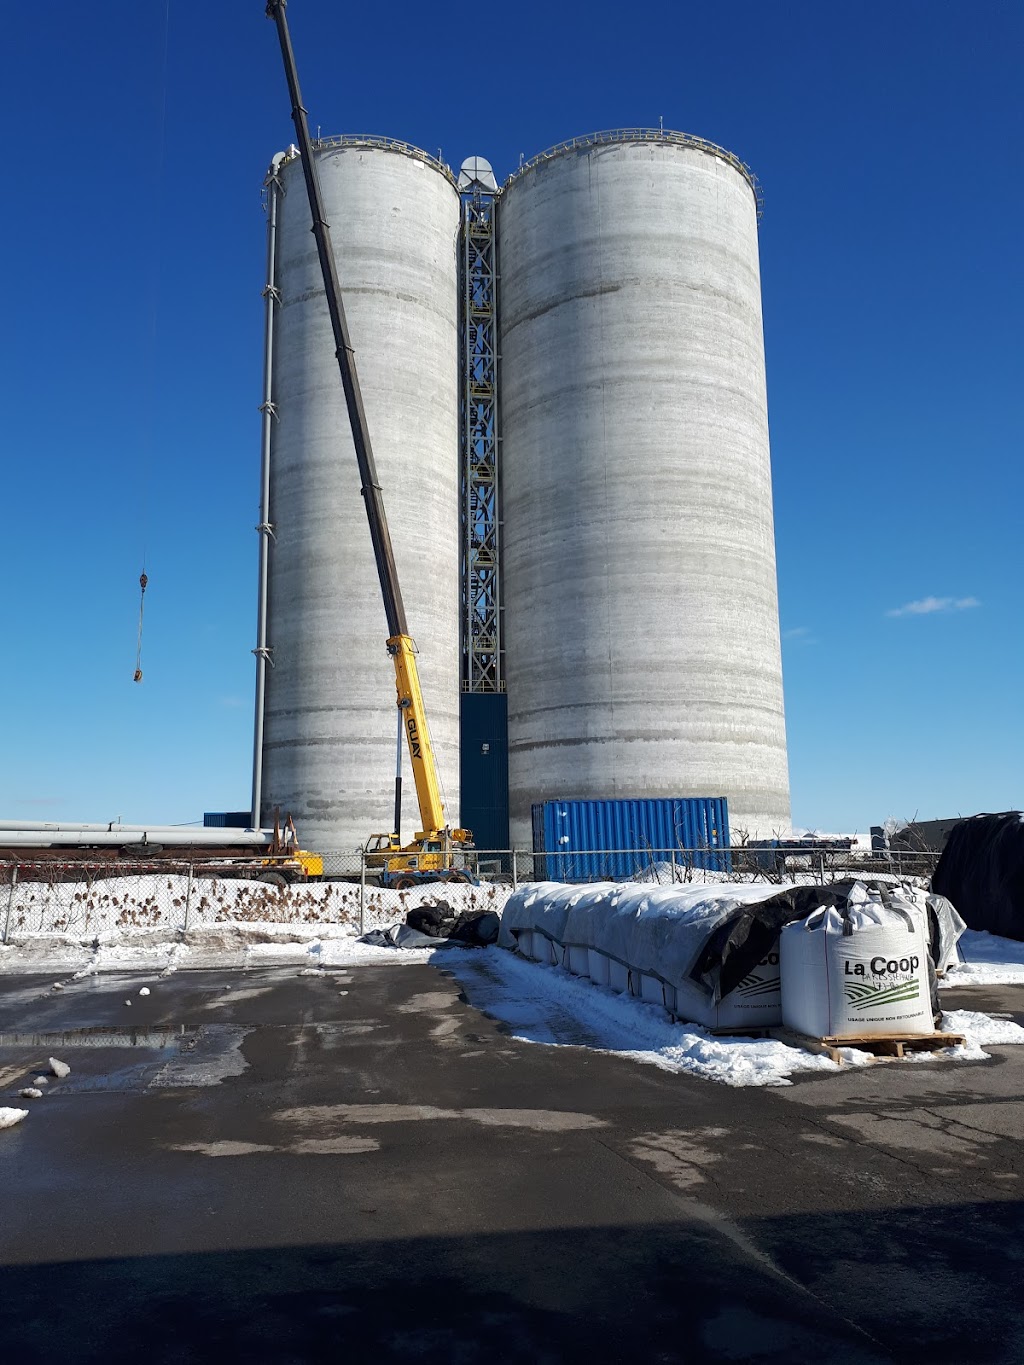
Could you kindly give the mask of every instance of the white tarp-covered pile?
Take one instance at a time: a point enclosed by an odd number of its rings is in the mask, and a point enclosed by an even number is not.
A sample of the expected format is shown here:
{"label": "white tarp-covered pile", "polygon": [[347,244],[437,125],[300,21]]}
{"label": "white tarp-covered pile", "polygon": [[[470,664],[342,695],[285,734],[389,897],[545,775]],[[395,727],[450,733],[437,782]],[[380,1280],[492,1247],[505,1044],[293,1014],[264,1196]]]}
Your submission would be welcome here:
{"label": "white tarp-covered pile", "polygon": [[723,1028],[757,1028],[782,1022],[777,951],[750,973],[750,981],[721,1000],[712,981],[698,982],[691,975],[710,937],[744,905],[769,899],[775,888],[745,884],[691,885],[653,889],[649,884],[598,883],[582,887],[539,882],[522,887],[506,903],[499,942],[537,961],[563,965],[575,974],[666,1007],[672,1013],[695,1022]]}
{"label": "white tarp-covered pile", "polygon": [[[666,1008],[674,1016],[717,1029],[746,1030],[779,1025],[783,1019],[778,936],[784,925],[822,910],[869,898],[862,883],[822,887],[735,883],[662,887],[616,883],[569,886],[552,882],[522,886],[505,904],[499,943],[539,962],[563,966],[575,974]],[[964,926],[948,903],[933,907],[921,889],[905,886],[884,889],[886,903],[897,904],[918,923],[923,941],[941,965],[956,959],[956,941]]]}

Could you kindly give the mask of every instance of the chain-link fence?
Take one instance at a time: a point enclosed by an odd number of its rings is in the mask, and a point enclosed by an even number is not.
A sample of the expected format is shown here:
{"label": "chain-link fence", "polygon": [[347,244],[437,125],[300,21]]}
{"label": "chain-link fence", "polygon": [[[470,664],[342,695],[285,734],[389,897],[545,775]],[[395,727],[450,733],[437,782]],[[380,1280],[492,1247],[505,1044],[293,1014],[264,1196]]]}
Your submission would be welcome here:
{"label": "chain-link fence", "polygon": [[168,860],[144,862],[63,860],[0,863],[0,928],[4,944],[21,935],[64,934],[86,939],[117,931],[186,933],[196,927],[242,921],[345,928],[359,931],[393,921],[422,900],[446,898],[461,910],[496,908],[519,883],[545,880],[580,883],[610,880],[647,882],[656,885],[744,882],[827,884],[856,877],[930,878],[938,858],[937,853],[739,846],[733,848],[604,850],[540,853],[524,850],[460,850],[451,869],[434,877],[412,869],[386,870],[362,851],[325,853],[323,880],[290,882],[280,873],[257,864]]}
{"label": "chain-link fence", "polygon": [[86,938],[116,931],[160,930],[184,933],[197,926],[240,921],[256,921],[283,924],[323,924],[360,926],[360,887],[341,882],[288,884],[258,880],[259,873],[197,863],[161,862],[157,863],[63,862],[0,864],[0,926],[4,943],[21,934],[54,933]]}

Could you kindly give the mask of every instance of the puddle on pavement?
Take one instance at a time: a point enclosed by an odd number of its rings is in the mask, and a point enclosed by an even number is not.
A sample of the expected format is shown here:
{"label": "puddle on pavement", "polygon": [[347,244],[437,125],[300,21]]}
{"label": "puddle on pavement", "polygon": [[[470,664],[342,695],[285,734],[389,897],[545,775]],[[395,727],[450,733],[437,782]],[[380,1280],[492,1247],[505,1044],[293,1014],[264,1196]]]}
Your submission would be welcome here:
{"label": "puddle on pavement", "polygon": [[95,1048],[124,1047],[160,1048],[180,1045],[199,1032],[197,1027],[188,1028],[184,1025],[157,1025],[138,1029],[127,1029],[117,1026],[94,1026],[49,1032],[0,1032],[0,1048],[26,1047],[49,1049],[83,1047]]}
{"label": "puddle on pavement", "polygon": [[53,1032],[0,1033],[0,1049],[39,1054],[26,1060],[18,1058],[14,1068],[4,1067],[5,1076],[10,1071],[47,1071],[46,1058],[87,1050],[93,1053],[124,1049],[135,1051],[139,1055],[126,1065],[119,1063],[95,1071],[79,1061],[73,1066],[69,1077],[54,1082],[51,1093],[67,1095],[76,1092],[208,1087],[243,1073],[249,1065],[242,1052],[242,1045],[253,1027],[224,1025],[160,1025],[132,1030],[114,1026],[97,1026]]}

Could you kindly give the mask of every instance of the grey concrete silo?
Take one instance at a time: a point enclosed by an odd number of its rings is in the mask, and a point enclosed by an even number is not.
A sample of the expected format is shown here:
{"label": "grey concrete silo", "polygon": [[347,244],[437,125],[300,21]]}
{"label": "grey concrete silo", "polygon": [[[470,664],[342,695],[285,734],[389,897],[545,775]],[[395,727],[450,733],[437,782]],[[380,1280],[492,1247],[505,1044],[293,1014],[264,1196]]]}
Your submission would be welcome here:
{"label": "grey concrete silo", "polygon": [[728,796],[732,828],[768,831],[789,825],[790,809],[783,704],[755,193],[752,177],[732,155],[680,134],[637,131],[586,138],[527,164],[502,191],[498,212],[501,306],[505,660],[509,710],[510,804],[514,839],[528,841],[531,801],[689,795]]}
{"label": "grey concrete silo", "polygon": [[[267,669],[262,751],[262,814],[265,823],[276,806],[293,814],[304,846],[329,850],[352,850],[372,832],[392,830],[397,708],[393,668],[385,648],[387,632],[299,160],[294,157],[281,169],[272,394],[277,420],[271,425],[268,637],[273,666]],[[327,139],[317,156],[343,296],[410,626],[419,647],[422,685],[451,824],[457,823],[459,798],[459,555],[456,242],[460,200],[448,172],[417,150],[381,140]],[[420,827],[407,760],[402,836],[408,838]]]}

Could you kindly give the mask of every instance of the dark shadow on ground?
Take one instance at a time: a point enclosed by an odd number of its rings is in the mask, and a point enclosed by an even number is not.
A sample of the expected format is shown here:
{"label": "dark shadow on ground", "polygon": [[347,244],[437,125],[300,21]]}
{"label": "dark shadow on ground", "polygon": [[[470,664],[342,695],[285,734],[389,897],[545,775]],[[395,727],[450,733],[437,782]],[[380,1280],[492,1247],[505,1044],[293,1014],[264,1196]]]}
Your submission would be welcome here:
{"label": "dark shadow on ground", "polygon": [[24,1365],[92,1362],[173,1365],[330,1361],[448,1365],[554,1365],[611,1361],[690,1365],[700,1362],[755,1361],[781,1365],[876,1365],[893,1357],[799,1287],[738,1255],[713,1231],[674,1223],[655,1227],[609,1227],[483,1237],[433,1238],[47,1264],[4,1268],[0,1323],[4,1359]]}
{"label": "dark shadow on ground", "polygon": [[792,1365],[872,1365],[884,1361],[958,1365],[1010,1365],[1024,1358],[1022,1204],[1012,1203],[750,1220],[743,1227],[784,1273],[698,1224],[589,1228],[480,1237],[406,1239],[6,1267],[0,1321],[4,1358],[21,1362],[157,1362],[161,1365],[240,1361],[253,1365],[316,1361],[416,1362],[421,1365],[524,1365],[606,1361],[657,1362],[661,1365],[737,1361]]}

